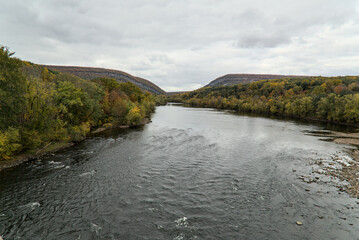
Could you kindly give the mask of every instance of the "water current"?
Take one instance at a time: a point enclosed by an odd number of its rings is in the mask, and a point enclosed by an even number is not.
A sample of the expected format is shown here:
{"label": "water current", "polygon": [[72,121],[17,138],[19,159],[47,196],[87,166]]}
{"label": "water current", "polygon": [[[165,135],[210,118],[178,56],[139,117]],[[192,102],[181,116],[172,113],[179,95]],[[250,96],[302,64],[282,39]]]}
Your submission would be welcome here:
{"label": "water current", "polygon": [[[172,104],[157,108],[150,124],[134,129],[114,129],[101,133],[70,148],[0,172],[0,235],[5,239],[44,239],[48,240],[89,239],[305,239],[359,239],[359,205],[345,193],[339,192],[329,177],[313,173],[313,162],[319,159],[329,159],[334,155],[344,159],[350,158],[346,150],[351,147],[328,142],[307,134],[308,132],[325,130],[324,126],[293,121],[248,116],[210,109],[190,108]],[[317,182],[309,184],[301,180],[301,176],[315,176],[319,178]]]}

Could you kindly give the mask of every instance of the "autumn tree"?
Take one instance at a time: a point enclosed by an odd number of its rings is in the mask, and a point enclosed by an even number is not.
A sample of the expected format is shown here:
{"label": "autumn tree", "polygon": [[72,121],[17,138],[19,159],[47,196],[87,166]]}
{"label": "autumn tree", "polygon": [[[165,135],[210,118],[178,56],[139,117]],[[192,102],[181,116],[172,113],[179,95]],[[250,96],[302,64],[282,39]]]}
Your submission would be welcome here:
{"label": "autumn tree", "polygon": [[6,47],[1,47],[0,50],[0,130],[5,129],[10,126],[18,126],[21,124],[22,116],[24,112],[25,98],[25,78],[21,71],[21,61],[16,58],[12,57],[13,53],[11,53]]}

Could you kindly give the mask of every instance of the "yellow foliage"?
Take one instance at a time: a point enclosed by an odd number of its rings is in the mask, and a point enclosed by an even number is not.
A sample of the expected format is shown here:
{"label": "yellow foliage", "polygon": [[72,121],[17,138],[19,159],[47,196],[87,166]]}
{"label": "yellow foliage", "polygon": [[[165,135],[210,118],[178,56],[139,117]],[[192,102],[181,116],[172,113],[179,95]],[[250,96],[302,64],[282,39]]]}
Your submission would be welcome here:
{"label": "yellow foliage", "polygon": [[285,93],[288,95],[294,95],[294,92],[292,88],[290,89]]}
{"label": "yellow foliage", "polygon": [[130,125],[139,125],[142,121],[144,117],[144,114],[138,106],[134,106],[129,112],[126,117],[127,123]]}
{"label": "yellow foliage", "polygon": [[90,132],[91,126],[89,122],[83,122],[80,126],[81,131],[84,136]]}
{"label": "yellow foliage", "polygon": [[21,145],[19,144],[20,138],[19,134],[19,130],[14,128],[10,128],[5,132],[0,132],[0,160],[10,159],[9,158],[16,153],[21,149]]}
{"label": "yellow foliage", "polygon": [[132,109],[131,110],[132,113],[135,114],[140,114],[140,110],[141,111],[139,107],[137,106]]}
{"label": "yellow foliage", "polygon": [[113,125],[110,123],[106,123],[102,125],[104,126],[103,127],[107,128],[111,128]]}

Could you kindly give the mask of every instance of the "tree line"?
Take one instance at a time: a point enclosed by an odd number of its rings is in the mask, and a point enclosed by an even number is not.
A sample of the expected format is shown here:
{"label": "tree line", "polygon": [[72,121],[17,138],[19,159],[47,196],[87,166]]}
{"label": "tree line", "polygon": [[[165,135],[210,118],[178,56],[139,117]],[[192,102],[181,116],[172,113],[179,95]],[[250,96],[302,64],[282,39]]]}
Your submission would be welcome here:
{"label": "tree line", "polygon": [[359,77],[355,76],[347,76],[343,77],[322,77],[290,78],[271,80],[264,80],[250,83],[231,86],[209,87],[186,93],[169,97],[168,100],[178,102],[186,103],[192,106],[206,107],[222,109],[229,109],[241,112],[250,112],[290,116],[294,117],[318,119],[332,122],[359,125]]}
{"label": "tree line", "polygon": [[[59,142],[80,141],[90,132],[91,128],[102,126],[106,127],[120,125],[136,126],[141,124],[154,111],[157,97],[147,92],[143,92],[138,87],[131,83],[118,83],[115,79],[107,78],[100,78],[92,81],[83,79],[69,74],[62,74],[34,64],[15,58],[7,48],[1,46],[0,51],[0,160],[8,159],[13,155],[24,152],[33,152],[51,142]],[[164,101],[162,97],[158,102]]]}

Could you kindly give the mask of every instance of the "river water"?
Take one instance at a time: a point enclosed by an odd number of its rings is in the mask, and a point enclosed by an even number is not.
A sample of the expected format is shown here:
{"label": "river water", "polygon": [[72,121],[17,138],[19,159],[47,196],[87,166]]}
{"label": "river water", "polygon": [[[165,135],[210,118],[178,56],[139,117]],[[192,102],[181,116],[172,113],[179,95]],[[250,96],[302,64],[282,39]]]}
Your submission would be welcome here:
{"label": "river water", "polygon": [[[210,109],[186,108],[175,104],[157,108],[150,124],[136,129],[123,129],[108,131],[55,154],[0,172],[0,234],[5,239],[62,239],[220,239],[359,239],[359,205],[345,193],[339,192],[330,178],[313,172],[313,162],[319,159],[329,159],[334,156],[348,160],[347,146],[321,140],[317,137],[307,135],[308,131],[324,130],[323,126],[290,121],[241,115]],[[301,180],[302,176],[317,177],[317,182],[309,184]],[[304,225],[296,225],[297,220]]]}

